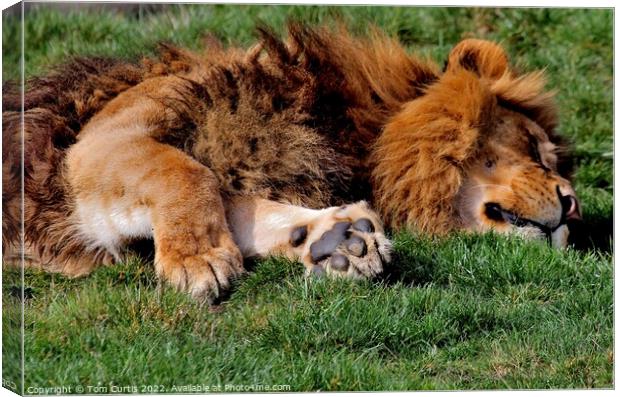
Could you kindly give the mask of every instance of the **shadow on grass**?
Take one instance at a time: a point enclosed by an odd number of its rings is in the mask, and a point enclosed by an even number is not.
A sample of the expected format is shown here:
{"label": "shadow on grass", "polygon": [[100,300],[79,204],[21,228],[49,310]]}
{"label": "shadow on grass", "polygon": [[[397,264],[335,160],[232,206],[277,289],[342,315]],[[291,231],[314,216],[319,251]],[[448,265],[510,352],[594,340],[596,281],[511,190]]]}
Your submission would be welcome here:
{"label": "shadow on grass", "polygon": [[570,232],[569,239],[569,244],[573,246],[576,250],[583,251],[597,250],[606,253],[612,253],[613,229],[613,219],[608,217],[599,217],[595,216],[583,221],[574,221],[569,223],[569,228]]}
{"label": "shadow on grass", "polygon": [[437,282],[436,260],[426,255],[414,252],[410,250],[394,250],[391,263],[385,269],[383,273],[379,277],[379,281],[390,285],[400,282],[410,286],[422,286],[433,282]]}

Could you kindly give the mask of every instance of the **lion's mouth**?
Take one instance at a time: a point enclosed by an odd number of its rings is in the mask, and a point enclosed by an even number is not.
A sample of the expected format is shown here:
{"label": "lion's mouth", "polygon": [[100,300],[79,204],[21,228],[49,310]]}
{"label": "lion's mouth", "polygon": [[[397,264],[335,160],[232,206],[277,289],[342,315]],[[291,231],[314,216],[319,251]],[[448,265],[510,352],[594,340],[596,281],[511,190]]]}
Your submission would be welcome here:
{"label": "lion's mouth", "polygon": [[548,239],[550,242],[552,239],[552,234],[566,223],[565,217],[563,217],[557,225],[553,227],[550,227],[534,220],[522,217],[508,210],[503,209],[498,203],[490,202],[485,204],[485,213],[488,218],[500,222],[502,221],[521,228],[526,227],[534,227],[540,230]]}

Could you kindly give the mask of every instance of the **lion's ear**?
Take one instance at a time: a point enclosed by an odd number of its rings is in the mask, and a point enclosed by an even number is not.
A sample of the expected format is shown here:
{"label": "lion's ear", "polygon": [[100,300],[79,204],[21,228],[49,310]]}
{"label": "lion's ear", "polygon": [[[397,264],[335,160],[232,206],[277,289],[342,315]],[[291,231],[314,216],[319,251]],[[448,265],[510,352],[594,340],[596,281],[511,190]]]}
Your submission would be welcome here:
{"label": "lion's ear", "polygon": [[465,69],[475,73],[481,77],[493,79],[499,79],[503,74],[509,70],[508,58],[504,50],[497,44],[489,41],[476,39],[466,39],[457,44],[450,53],[445,68],[446,71],[454,71],[460,69]]}

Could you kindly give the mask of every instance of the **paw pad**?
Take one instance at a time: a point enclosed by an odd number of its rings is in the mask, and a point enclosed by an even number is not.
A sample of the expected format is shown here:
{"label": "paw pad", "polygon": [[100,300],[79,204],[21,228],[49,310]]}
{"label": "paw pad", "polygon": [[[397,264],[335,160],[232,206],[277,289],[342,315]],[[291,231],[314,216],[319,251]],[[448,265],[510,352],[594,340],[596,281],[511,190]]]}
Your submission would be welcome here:
{"label": "paw pad", "polygon": [[342,241],[344,241],[347,237],[347,232],[352,223],[349,222],[339,222],[334,224],[332,229],[324,233],[319,240],[311,244],[310,249],[312,260],[315,263],[327,258],[335,251]]}
{"label": "paw pad", "polygon": [[361,237],[355,235],[350,237],[350,238],[346,240],[345,245],[348,251],[349,252],[357,257],[361,257],[365,255],[367,250],[366,243]]}
{"label": "paw pad", "polygon": [[307,236],[308,231],[307,224],[302,226],[297,227],[292,231],[291,235],[290,242],[293,247],[297,247],[302,244],[305,240]]}
{"label": "paw pad", "polygon": [[323,274],[317,268],[321,269],[329,275],[336,275],[357,278],[371,278],[382,272],[384,263],[389,262],[391,245],[382,233],[375,233],[376,228],[370,219],[363,217],[352,222],[341,221],[334,224],[309,246],[309,269],[315,274]]}
{"label": "paw pad", "polygon": [[375,231],[374,225],[372,223],[368,218],[362,218],[354,222],[352,226],[355,230],[368,233],[371,233]]}
{"label": "paw pad", "polygon": [[325,274],[325,270],[319,265],[313,265],[312,269],[312,273],[316,276],[321,276]]}
{"label": "paw pad", "polygon": [[349,266],[349,261],[346,256],[343,255],[338,253],[336,253],[332,255],[330,262],[331,267],[335,270],[343,272],[347,270]]}

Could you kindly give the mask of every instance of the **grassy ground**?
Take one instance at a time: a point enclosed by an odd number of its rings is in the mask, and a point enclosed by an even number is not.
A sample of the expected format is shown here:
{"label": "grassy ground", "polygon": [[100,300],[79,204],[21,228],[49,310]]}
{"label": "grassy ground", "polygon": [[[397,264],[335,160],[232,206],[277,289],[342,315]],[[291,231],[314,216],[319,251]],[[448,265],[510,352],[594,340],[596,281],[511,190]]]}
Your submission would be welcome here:
{"label": "grassy ground", "polygon": [[[71,392],[114,391],[113,387],[137,386],[137,391],[179,392],[182,385],[247,385],[289,385],[291,390],[363,390],[611,387],[613,362],[613,302],[611,238],[613,205],[612,186],[612,10],[491,9],[354,7],[176,6],[157,14],[122,15],[110,13],[84,14],[41,10],[26,16],[26,75],[38,74],[73,54],[102,54],[132,58],[151,50],[157,41],[164,39],[195,48],[200,45],[200,35],[208,30],[228,43],[249,44],[256,21],[264,21],[280,30],[288,16],[312,22],[341,18],[359,32],[371,21],[397,36],[409,47],[442,63],[452,45],[463,37],[474,36],[502,41],[521,69],[547,68],[551,87],[557,88],[561,112],[561,131],[573,140],[579,167],[574,180],[586,215],[578,248],[560,252],[539,243],[493,236],[454,236],[437,242],[403,233],[395,235],[397,258],[387,278],[371,283],[304,278],[300,264],[274,259],[252,264],[253,272],[238,283],[229,301],[213,311],[196,305],[187,297],[168,288],[158,289],[151,264],[140,259],[95,272],[91,277],[75,280],[33,271],[25,272],[25,387],[71,386]],[[3,379],[19,384],[20,271],[5,268],[3,276]],[[4,18],[3,78],[17,77],[17,23]]]}

